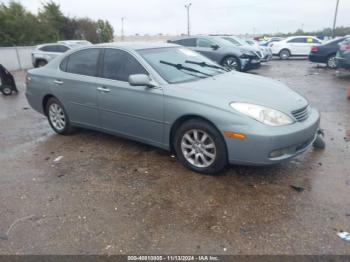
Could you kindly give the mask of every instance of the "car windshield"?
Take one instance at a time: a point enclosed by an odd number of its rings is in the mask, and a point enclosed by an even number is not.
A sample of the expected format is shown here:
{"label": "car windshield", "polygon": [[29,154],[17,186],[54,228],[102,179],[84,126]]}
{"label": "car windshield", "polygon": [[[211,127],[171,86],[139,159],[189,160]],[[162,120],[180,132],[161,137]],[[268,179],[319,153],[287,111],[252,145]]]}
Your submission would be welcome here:
{"label": "car windshield", "polygon": [[182,47],[171,47],[167,48],[146,49],[137,51],[168,83],[176,83],[194,81],[199,79],[217,75],[227,72],[226,70],[198,53]]}

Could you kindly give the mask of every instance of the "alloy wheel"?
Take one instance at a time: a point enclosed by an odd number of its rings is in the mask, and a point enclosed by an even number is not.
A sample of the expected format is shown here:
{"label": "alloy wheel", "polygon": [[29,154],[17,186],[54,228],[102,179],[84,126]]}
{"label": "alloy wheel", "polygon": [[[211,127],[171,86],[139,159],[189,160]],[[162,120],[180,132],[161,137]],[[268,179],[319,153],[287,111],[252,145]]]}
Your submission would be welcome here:
{"label": "alloy wheel", "polygon": [[238,60],[234,57],[229,57],[224,60],[223,65],[224,67],[230,70],[233,70],[238,71],[239,69],[239,64]]}
{"label": "alloy wheel", "polygon": [[65,114],[63,110],[60,105],[56,104],[57,103],[52,103],[49,107],[49,117],[52,124],[58,131],[63,131],[66,126],[66,121]]}
{"label": "alloy wheel", "polygon": [[198,168],[204,168],[208,167],[213,164],[216,159],[217,152],[216,147],[214,141],[210,135],[203,130],[195,129],[191,129],[184,134],[181,141],[181,147],[182,153],[186,160],[192,165]]}
{"label": "alloy wheel", "polygon": [[337,67],[338,65],[337,60],[335,56],[333,56],[329,58],[327,62],[327,66],[332,69],[338,68]]}

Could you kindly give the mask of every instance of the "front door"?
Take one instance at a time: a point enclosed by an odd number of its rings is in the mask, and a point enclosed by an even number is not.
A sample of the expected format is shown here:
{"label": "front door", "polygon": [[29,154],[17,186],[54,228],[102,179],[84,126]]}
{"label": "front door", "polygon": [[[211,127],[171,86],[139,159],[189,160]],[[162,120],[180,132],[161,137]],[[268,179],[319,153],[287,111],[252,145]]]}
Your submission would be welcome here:
{"label": "front door", "polygon": [[101,76],[99,83],[98,99],[100,114],[100,119],[102,128],[108,131],[117,133],[134,139],[152,144],[161,144],[163,136],[163,90],[160,88],[152,88],[144,86],[131,86],[128,82],[129,75],[136,74],[149,74],[133,55],[125,51],[118,49],[105,49],[104,56],[101,67]]}

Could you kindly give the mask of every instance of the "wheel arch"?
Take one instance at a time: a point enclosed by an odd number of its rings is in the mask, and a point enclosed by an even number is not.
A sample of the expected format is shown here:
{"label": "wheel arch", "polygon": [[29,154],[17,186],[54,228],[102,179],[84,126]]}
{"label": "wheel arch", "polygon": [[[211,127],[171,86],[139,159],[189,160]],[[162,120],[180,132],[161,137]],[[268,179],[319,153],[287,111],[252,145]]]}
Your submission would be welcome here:
{"label": "wheel arch", "polygon": [[[206,118],[202,116],[195,114],[187,114],[189,115],[184,115],[180,117],[175,121],[173,123],[171,126],[169,136],[169,144],[170,152],[173,153],[175,152],[174,145],[174,140],[176,132],[177,129],[184,123],[190,120],[196,119],[197,120],[201,120],[206,122],[213,126],[218,132],[223,140],[224,141],[225,141],[224,137],[222,133],[213,122]],[[224,143],[226,152],[228,155],[227,147],[226,143]]]}
{"label": "wheel arch", "polygon": [[292,53],[290,49],[285,47],[283,48],[279,51],[278,55],[280,55],[282,51],[288,51],[291,56],[292,54]]}
{"label": "wheel arch", "polygon": [[48,104],[49,99],[54,98],[58,99],[53,95],[52,94],[48,94],[44,96],[42,100],[42,108],[44,115],[47,115],[46,108],[47,102]]}

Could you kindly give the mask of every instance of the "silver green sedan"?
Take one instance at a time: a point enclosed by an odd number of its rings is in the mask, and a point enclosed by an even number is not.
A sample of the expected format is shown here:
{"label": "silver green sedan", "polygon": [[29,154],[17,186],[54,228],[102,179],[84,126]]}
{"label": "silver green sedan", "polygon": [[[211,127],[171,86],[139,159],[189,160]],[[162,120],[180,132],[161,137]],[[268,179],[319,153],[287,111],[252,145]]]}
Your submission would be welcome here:
{"label": "silver green sedan", "polygon": [[197,53],[178,45],[168,44],[125,43],[97,45],[75,50],[57,58],[44,67],[28,71],[26,96],[30,105],[39,112],[46,115],[53,130],[62,135],[70,134],[77,127],[92,129],[139,141],[174,152],[179,160],[190,169],[202,173],[215,174],[222,170],[228,163],[250,165],[266,165],[278,163],[296,156],[308,149],[316,138],[320,120],[319,112],[312,108],[306,99],[277,81],[253,75],[236,72],[228,72],[217,64]]}

